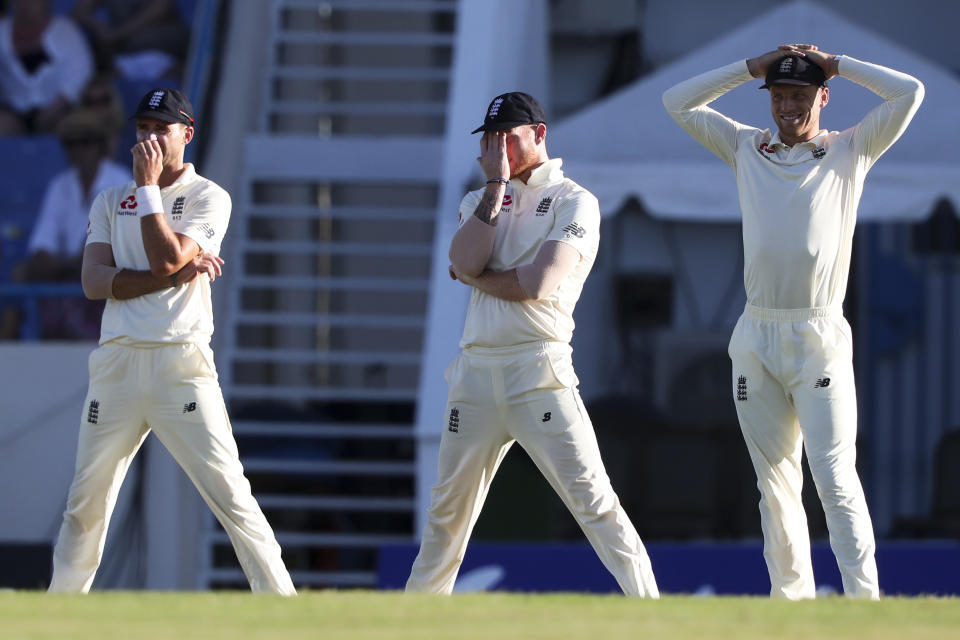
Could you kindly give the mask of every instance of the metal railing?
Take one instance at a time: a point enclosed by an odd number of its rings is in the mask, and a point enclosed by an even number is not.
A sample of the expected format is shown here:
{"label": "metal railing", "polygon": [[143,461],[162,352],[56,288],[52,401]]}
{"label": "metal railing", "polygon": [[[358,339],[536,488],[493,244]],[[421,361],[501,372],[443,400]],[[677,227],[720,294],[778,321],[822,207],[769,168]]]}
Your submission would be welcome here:
{"label": "metal railing", "polygon": [[21,328],[20,339],[26,341],[33,341],[41,339],[41,319],[40,300],[47,298],[85,298],[80,282],[71,283],[6,283],[0,284],[0,302],[5,304],[12,300],[20,307],[23,313]]}

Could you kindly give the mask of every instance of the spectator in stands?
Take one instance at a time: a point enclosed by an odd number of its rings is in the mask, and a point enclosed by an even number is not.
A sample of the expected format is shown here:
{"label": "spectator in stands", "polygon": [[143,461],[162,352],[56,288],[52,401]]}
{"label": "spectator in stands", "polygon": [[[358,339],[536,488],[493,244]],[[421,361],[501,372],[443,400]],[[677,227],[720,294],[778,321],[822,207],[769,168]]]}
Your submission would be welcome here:
{"label": "spectator in stands", "polygon": [[[109,133],[107,158],[116,158],[120,134],[126,125],[127,120],[123,101],[114,83],[113,73],[101,72],[95,76],[85,87],[80,99],[79,106],[84,109],[98,114],[101,121]],[[129,152],[124,148],[123,153],[125,161]]]}
{"label": "spectator in stands", "polygon": [[[110,144],[115,138],[117,123],[93,108],[81,108],[64,117],[57,130],[71,167],[54,177],[48,185],[28,246],[29,258],[13,270],[12,279],[19,282],[80,282],[80,268],[86,236],[88,214],[94,198],[102,190],[132,180],[130,169],[110,159]],[[44,300],[42,306],[42,336],[47,339],[94,339],[98,337],[102,302],[92,302],[78,296],[74,299]],[[4,313],[0,339],[16,339],[19,334],[20,317],[17,310],[8,308]]]}
{"label": "spectator in stands", "polygon": [[90,48],[80,29],[68,18],[51,14],[50,0],[10,0],[8,14],[0,20],[0,135],[53,132],[59,122],[77,101],[93,70],[93,60]]}
{"label": "spectator in stands", "polygon": [[94,45],[99,69],[116,69],[124,78],[153,79],[162,76],[179,76],[185,54],[189,45],[189,29],[182,19],[175,0],[77,0],[72,12],[73,18],[84,28]]}

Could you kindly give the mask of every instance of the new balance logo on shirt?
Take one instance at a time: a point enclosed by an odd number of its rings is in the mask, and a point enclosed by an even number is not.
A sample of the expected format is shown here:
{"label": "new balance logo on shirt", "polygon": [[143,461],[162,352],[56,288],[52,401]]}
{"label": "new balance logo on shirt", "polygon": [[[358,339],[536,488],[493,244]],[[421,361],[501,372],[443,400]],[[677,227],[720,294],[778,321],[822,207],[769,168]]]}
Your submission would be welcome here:
{"label": "new balance logo on shirt", "polygon": [[824,388],[829,386],[831,380],[828,376],[823,378],[819,378],[815,383],[814,388]]}
{"label": "new balance logo on shirt", "polygon": [[586,230],[575,222],[573,222],[563,228],[563,231],[566,233],[566,237],[574,236],[578,238],[582,238],[586,235]]}

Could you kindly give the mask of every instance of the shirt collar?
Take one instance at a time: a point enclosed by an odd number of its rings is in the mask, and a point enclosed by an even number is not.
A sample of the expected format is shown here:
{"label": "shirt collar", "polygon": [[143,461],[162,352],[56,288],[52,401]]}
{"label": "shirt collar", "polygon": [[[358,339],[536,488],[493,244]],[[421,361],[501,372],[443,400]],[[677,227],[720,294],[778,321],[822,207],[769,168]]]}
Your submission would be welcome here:
{"label": "shirt collar", "polygon": [[[793,146],[803,145],[820,146],[822,145],[823,139],[828,132],[822,128],[815,137],[807,141],[799,143]],[[779,131],[774,132],[768,145],[770,148],[780,145],[784,147],[789,148],[780,138]]]}
{"label": "shirt collar", "polygon": [[184,163],[184,170],[181,174],[170,186],[188,184],[196,179],[196,174],[194,166],[192,163]]}
{"label": "shirt collar", "polygon": [[539,187],[562,181],[564,177],[563,171],[561,170],[562,158],[553,158],[548,160],[532,171],[529,179],[525,184],[520,180],[511,180],[511,185],[516,189],[521,189],[532,187]]}

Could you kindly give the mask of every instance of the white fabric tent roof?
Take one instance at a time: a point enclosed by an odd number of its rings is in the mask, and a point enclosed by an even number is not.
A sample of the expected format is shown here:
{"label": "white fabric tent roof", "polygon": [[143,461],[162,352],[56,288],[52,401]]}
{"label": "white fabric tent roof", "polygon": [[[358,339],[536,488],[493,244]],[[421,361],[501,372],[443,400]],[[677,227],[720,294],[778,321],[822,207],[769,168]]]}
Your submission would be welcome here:
{"label": "white fabric tent roof", "polygon": [[[670,118],[660,101],[664,90],[685,79],[736,60],[756,56],[787,42],[812,42],[828,53],[841,53],[909,73],[925,83],[926,97],[908,130],[869,172],[859,209],[860,220],[917,220],[927,217],[938,198],[945,197],[960,206],[960,158],[953,147],[960,141],[960,80],[949,71],[849,21],[814,2],[798,0],[769,11],[741,27],[550,128],[547,145],[552,156],[563,157],[565,173],[598,196],[603,214],[617,213],[629,198],[636,197],[653,217],[697,221],[736,221],[741,217],[733,172],[725,163],[697,143]],[[821,116],[822,127],[839,131],[854,125],[882,99],[871,92],[841,77],[830,81],[831,100]],[[763,128],[773,127],[767,91],[757,91],[762,81],[754,79],[711,104],[719,111],[744,123]]]}

